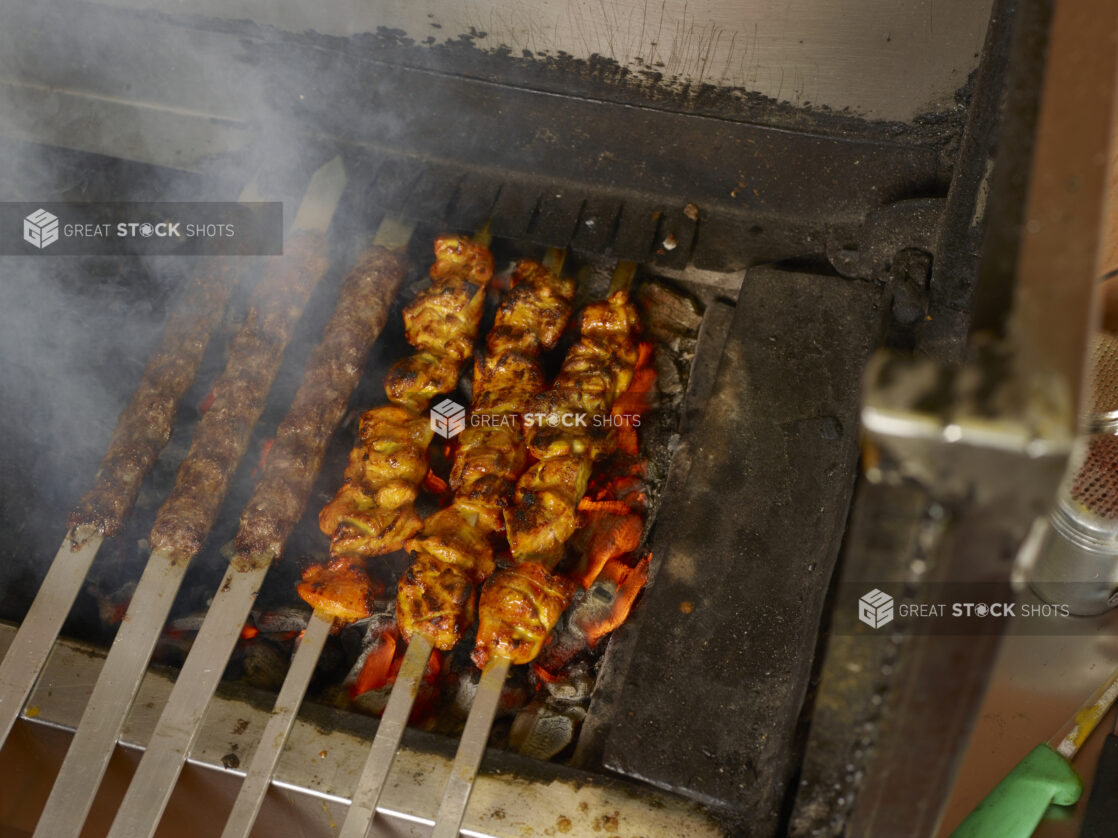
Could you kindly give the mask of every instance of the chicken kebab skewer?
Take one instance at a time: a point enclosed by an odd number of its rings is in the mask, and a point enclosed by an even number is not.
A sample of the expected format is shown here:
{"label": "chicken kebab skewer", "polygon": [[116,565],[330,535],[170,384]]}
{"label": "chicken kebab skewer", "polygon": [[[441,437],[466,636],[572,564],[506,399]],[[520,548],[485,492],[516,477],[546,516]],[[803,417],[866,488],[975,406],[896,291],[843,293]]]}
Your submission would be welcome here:
{"label": "chicken kebab skewer", "polygon": [[344,188],[345,172],[340,158],[336,158],[313,175],[285,246],[286,254],[273,260],[273,267],[252,290],[245,322],[232,343],[226,367],[213,386],[214,399],[195,429],[188,454],[180,466],[172,492],[158,512],[149,539],[152,550],[82,716],[35,832],[36,838],[75,838],[81,831],[189,562],[200,550],[219,512],[264,405],[292,332],[312,292],[329,265],[325,233]]}
{"label": "chicken kebab skewer", "polygon": [[502,301],[486,341],[486,354],[475,360],[471,425],[461,432],[449,483],[456,492],[450,505],[427,518],[421,532],[405,542],[416,558],[399,583],[397,598],[398,625],[409,644],[339,835],[343,838],[363,838],[370,828],[376,807],[432,651],[453,649],[473,622],[476,611],[476,587],[496,569],[489,536],[502,525],[502,515],[516,481],[527,465],[523,418],[533,397],[546,387],[538,359],[542,350],[552,348],[562,335],[570,315],[576,282],[560,275],[565,252],[552,249],[541,263],[523,259],[512,273],[510,289]]}
{"label": "chicken kebab skewer", "polygon": [[335,622],[347,622],[369,616],[372,591],[364,560],[401,549],[405,540],[419,531],[423,525],[413,505],[427,470],[427,448],[433,436],[429,420],[421,413],[434,396],[456,389],[461,368],[471,355],[483,311],[486,289],[494,271],[486,230],[471,239],[463,236],[442,236],[435,241],[435,262],[430,271],[432,283],[404,308],[405,335],[418,352],[392,366],[384,385],[391,404],[369,410],[360,419],[357,444],[351,453],[344,484],[320,515],[320,527],[331,539],[329,564],[309,568],[298,593],[316,608],[290,666],[223,833],[226,838],[249,835],[321,651]]}
{"label": "chicken kebab skewer", "polygon": [[385,325],[393,301],[408,271],[403,254],[413,227],[390,216],[382,221],[371,247],[344,279],[335,310],[324,329],[322,340],[310,358],[289,412],[279,425],[261,477],[243,513],[234,543],[235,555],[195,639],[111,827],[109,837],[136,838],[154,835],[183,765],[200,730],[203,718],[271,563],[280,557],[287,539],[302,516],[331,437],[339,425],[364,370],[369,351]]}
{"label": "chicken kebab skewer", "polygon": [[533,661],[573,596],[576,583],[553,573],[578,525],[578,504],[585,493],[595,460],[609,453],[616,439],[607,421],[614,402],[631,384],[638,356],[639,315],[628,296],[636,265],[621,262],[615,270],[608,299],[587,306],[580,315],[580,339],[568,352],[554,386],[534,399],[530,410],[537,419],[529,430],[528,449],[538,460],[517,482],[514,504],[503,513],[510,547],[517,564],[491,575],[480,592],[478,607],[478,631],[472,658],[483,672],[437,814],[433,838],[457,838],[510,666]]}
{"label": "chicken kebab skewer", "polygon": [[[91,488],[83,497],[67,522],[70,528],[0,666],[0,746],[5,741],[41,671],[104,539],[121,533],[144,480],[170,438],[180,401],[194,382],[210,339],[217,329],[241,272],[212,257],[201,262],[199,271],[167,321],[162,340],[148,362],[134,395],[121,414]],[[255,178],[245,189],[238,200],[249,201],[258,198]]]}

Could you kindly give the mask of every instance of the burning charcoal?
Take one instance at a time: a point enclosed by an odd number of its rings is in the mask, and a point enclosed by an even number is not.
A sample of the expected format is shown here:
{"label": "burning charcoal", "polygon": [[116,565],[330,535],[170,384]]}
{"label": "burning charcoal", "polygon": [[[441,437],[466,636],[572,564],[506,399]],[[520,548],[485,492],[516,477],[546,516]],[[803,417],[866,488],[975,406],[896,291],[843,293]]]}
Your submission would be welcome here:
{"label": "burning charcoal", "polygon": [[[390,684],[381,688],[364,692],[349,699],[348,706],[356,711],[373,716],[382,716],[392,689]],[[341,690],[340,695],[349,695]]]}
{"label": "burning charcoal", "polygon": [[289,662],[288,656],[284,654],[280,647],[268,640],[258,637],[256,640],[246,645],[242,662],[245,680],[248,684],[264,690],[277,691],[282,683],[286,674]]}
{"label": "burning charcoal", "polygon": [[593,648],[606,635],[622,623],[627,617],[637,596],[647,581],[651,556],[647,556],[631,569],[621,560],[611,559],[588,590],[576,597],[572,605],[568,608],[539,659],[540,666],[549,673],[557,672],[584,649]]}
{"label": "burning charcoal", "polygon": [[166,631],[177,633],[189,633],[196,634],[200,629],[207,613],[203,611],[190,614],[170,620],[165,628]]}
{"label": "burning charcoal", "polygon": [[[434,725],[436,731],[456,735],[460,732],[476,695],[480,673],[467,659],[467,663],[459,669],[453,667],[442,682],[445,703]],[[526,668],[519,667],[513,669],[504,686],[497,713],[498,717],[514,714],[528,703],[535,691],[530,683]]]}
{"label": "burning charcoal", "polygon": [[345,678],[343,684],[352,698],[356,699],[368,692],[381,690],[393,680],[395,674],[393,664],[396,656],[397,644],[397,630],[394,610],[377,613],[364,622],[361,650]]}
{"label": "burning charcoal", "polygon": [[308,612],[306,608],[300,605],[270,610],[262,612],[255,611],[251,614],[253,623],[261,633],[266,635],[292,633],[293,637],[306,628],[308,617]]}
{"label": "burning charcoal", "polygon": [[590,697],[594,687],[595,679],[586,663],[582,662],[566,669],[557,676],[551,675],[542,670],[537,668],[536,674],[549,695],[551,700],[562,703],[575,703],[584,701]]}
{"label": "burning charcoal", "polygon": [[89,592],[97,601],[98,614],[103,626],[110,628],[117,626],[124,617],[136,587],[136,582],[129,582],[117,589],[109,592],[104,592],[96,582],[88,587]]}
{"label": "burning charcoal", "polygon": [[688,295],[661,280],[643,283],[637,291],[637,300],[642,313],[642,320],[647,334],[658,339],[676,351],[693,350],[702,316],[699,304]]}
{"label": "burning charcoal", "polygon": [[576,706],[558,707],[547,701],[535,700],[517,714],[509,734],[510,748],[521,754],[543,760],[550,760],[565,749],[573,741],[575,733],[585,716],[585,710]]}

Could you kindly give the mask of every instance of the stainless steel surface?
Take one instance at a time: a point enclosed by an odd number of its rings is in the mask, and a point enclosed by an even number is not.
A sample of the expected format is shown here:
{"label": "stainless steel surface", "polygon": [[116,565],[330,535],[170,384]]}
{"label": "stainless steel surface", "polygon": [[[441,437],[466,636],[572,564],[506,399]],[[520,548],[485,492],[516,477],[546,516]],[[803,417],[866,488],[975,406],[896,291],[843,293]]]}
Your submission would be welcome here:
{"label": "stainless steel surface", "polygon": [[[678,84],[734,86],[800,107],[809,103],[878,119],[908,121],[925,112],[946,109],[976,63],[992,3],[954,0],[900,4],[886,0],[861,0],[838,7],[823,0],[804,2],[793,15],[780,0],[668,0],[656,3],[639,0],[553,4],[545,0],[472,2],[468,0],[391,1],[365,6],[339,2],[317,3],[312,13],[295,0],[281,2],[194,0],[186,10],[197,15],[253,21],[291,32],[311,30],[335,37],[377,32],[380,27],[398,30],[418,43],[438,45],[466,38],[480,51],[508,50],[513,54],[607,60],[635,75],[653,67]],[[183,5],[166,0],[109,0],[107,5],[182,14]]]}
{"label": "stainless steel surface", "polygon": [[311,618],[294,656],[261,738],[222,834],[222,838],[248,838],[270,787],[277,765],[297,716],[298,710],[316,666],[321,651],[331,630],[333,621],[316,613]]}
{"label": "stainless steel surface", "polygon": [[102,541],[101,535],[68,533],[57,553],[29,610],[0,666],[0,747],[7,738],[47,659],[56,638],[79,592]]}
{"label": "stainless steel surface", "polygon": [[477,775],[486,747],[510,665],[507,659],[495,658],[482,674],[459,745],[451,771],[446,783],[435,823],[433,838],[457,838],[461,829]]}
{"label": "stainless steel surface", "polygon": [[383,714],[340,833],[338,838],[364,838],[371,830],[378,803],[401,740],[433,648],[430,642],[421,636],[414,635],[403,660]]}
{"label": "stainless steel surface", "polygon": [[149,558],[115,638],[104,667],[90,697],[75,735],[34,833],[39,838],[60,838],[79,835],[93,802],[153,651],[189,563],[172,554],[156,551]]}
{"label": "stainless steel surface", "polygon": [[[1110,613],[1101,617],[1073,619],[1079,633],[1067,636],[1013,636],[1011,630],[1004,639],[991,677],[990,687],[978,713],[973,733],[960,763],[937,835],[945,838],[1013,766],[1040,741],[1048,739],[1077,709],[1083,700],[1118,663],[1118,614]],[[1088,739],[1072,764],[1087,788],[1079,803],[1061,818],[1045,820],[1035,834],[1037,838],[1070,838],[1077,835],[1106,729],[1113,724],[1104,720],[1096,734]]]}
{"label": "stainless steel surface", "polygon": [[[571,835],[595,834],[594,826],[616,818],[618,834],[713,836],[724,834],[710,815],[692,802],[644,787],[534,762],[538,770],[514,778],[482,774],[474,785],[474,804],[464,826],[472,834],[497,838],[521,838],[529,827],[541,832],[566,827]],[[297,835],[306,838],[333,838],[368,754],[371,725],[341,724],[341,714],[321,707],[304,707],[276,768],[275,779],[255,835]],[[75,727],[103,664],[104,653],[65,639],[58,642],[27,708],[34,722],[19,724],[20,758],[2,765],[6,782],[0,785],[0,823],[29,831],[47,789],[35,786],[40,796],[24,795],[35,775],[26,766],[59,749],[54,733]],[[258,695],[241,698],[221,690],[211,704],[176,794],[196,807],[185,809],[185,822],[209,821],[212,812],[225,813],[212,789],[224,788],[220,801],[233,798],[222,778],[237,778],[241,772],[223,767],[222,758],[236,753],[242,764],[251,761],[271,715]],[[389,834],[423,835],[434,819],[451,760],[445,756],[416,748],[406,740],[398,753],[379,808],[378,828]],[[112,770],[129,772],[136,761],[128,755],[148,741],[173,686],[173,678],[159,670],[147,673],[125,726]],[[117,782],[115,799],[107,788],[94,813],[112,809],[124,790]],[[0,623],[0,652],[7,648],[16,630]],[[184,807],[173,799],[170,811],[183,818]],[[208,789],[200,797],[190,795],[203,782]],[[530,821],[507,815],[526,811]],[[163,824],[172,835],[177,823]]]}
{"label": "stainless steel surface", "polygon": [[269,561],[258,559],[256,568],[247,571],[229,570],[207,613],[179,675],[166,707],[154,731],[108,835],[120,838],[137,838],[154,835],[184,763],[198,734],[208,705],[217,687],[270,565]]}
{"label": "stainless steel surface", "polygon": [[1020,551],[1017,572],[1043,600],[1050,602],[1066,602],[1077,615],[1101,614],[1113,605],[1111,598],[1118,589],[1118,435],[1098,434],[1080,439],[1053,508],[1046,518],[1039,520]]}

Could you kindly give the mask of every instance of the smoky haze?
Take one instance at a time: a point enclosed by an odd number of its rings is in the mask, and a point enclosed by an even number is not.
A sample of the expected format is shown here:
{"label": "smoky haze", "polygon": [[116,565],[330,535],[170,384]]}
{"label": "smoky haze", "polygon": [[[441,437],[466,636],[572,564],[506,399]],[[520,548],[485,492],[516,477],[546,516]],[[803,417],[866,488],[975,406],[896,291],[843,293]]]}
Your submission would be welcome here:
{"label": "smoky haze", "polygon": [[[285,225],[291,225],[309,173],[335,153],[297,127],[292,104],[315,88],[292,71],[269,89],[258,55],[282,55],[281,37],[265,30],[252,42],[185,17],[173,21],[159,14],[89,4],[0,2],[0,201],[233,201],[256,174],[259,200],[283,200]],[[91,483],[118,417],[141,378],[146,361],[161,336],[164,321],[190,277],[193,260],[187,257],[61,257],[44,254],[0,257],[0,533],[0,618],[20,619],[66,531],[66,516]],[[220,368],[222,346],[235,329],[242,287],[210,349],[208,375]],[[117,538],[131,543],[105,548],[128,552],[140,562],[146,530]],[[190,441],[179,426],[159,468],[183,454]],[[228,257],[242,260],[243,286],[251,284],[266,262],[252,257]],[[318,330],[301,329],[288,355],[304,357]],[[329,55],[315,69],[329,69]],[[20,237],[19,229],[0,233]]]}

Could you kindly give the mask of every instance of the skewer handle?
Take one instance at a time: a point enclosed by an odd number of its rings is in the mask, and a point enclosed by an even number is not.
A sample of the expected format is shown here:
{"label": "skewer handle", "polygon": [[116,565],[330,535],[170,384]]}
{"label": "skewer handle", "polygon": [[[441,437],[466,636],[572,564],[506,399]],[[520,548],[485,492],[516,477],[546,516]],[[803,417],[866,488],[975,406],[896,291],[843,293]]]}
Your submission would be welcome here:
{"label": "skewer handle", "polygon": [[0,746],[5,741],[44,666],[56,638],[79,591],[102,542],[100,534],[82,534],[71,532],[63,541],[31,606],[0,665]]}
{"label": "skewer handle", "polygon": [[250,763],[247,773],[222,834],[222,838],[247,838],[250,834],[271,782],[277,764],[293,725],[300,705],[333,623],[331,618],[316,611],[309,621],[303,637],[293,658],[273,711]]}
{"label": "skewer handle", "polygon": [[338,838],[363,838],[370,833],[378,802],[398,748],[432,651],[432,644],[420,635],[414,635],[403,660],[369,754],[355,790]]}
{"label": "skewer handle", "polygon": [[509,672],[510,662],[503,658],[496,658],[483,673],[462,736],[451,772],[446,785],[431,838],[457,838],[497,711],[504,683]]}
{"label": "skewer handle", "polygon": [[197,738],[207,709],[238,639],[258,590],[267,571],[270,557],[258,557],[255,567],[246,571],[229,569],[187,657],[109,832],[109,838],[139,838],[155,834],[184,764]]}
{"label": "skewer handle", "polygon": [[34,834],[38,838],[61,838],[79,835],[143,677],[151,656],[189,563],[187,559],[167,551],[154,551],[148,560],[82,716]]}

